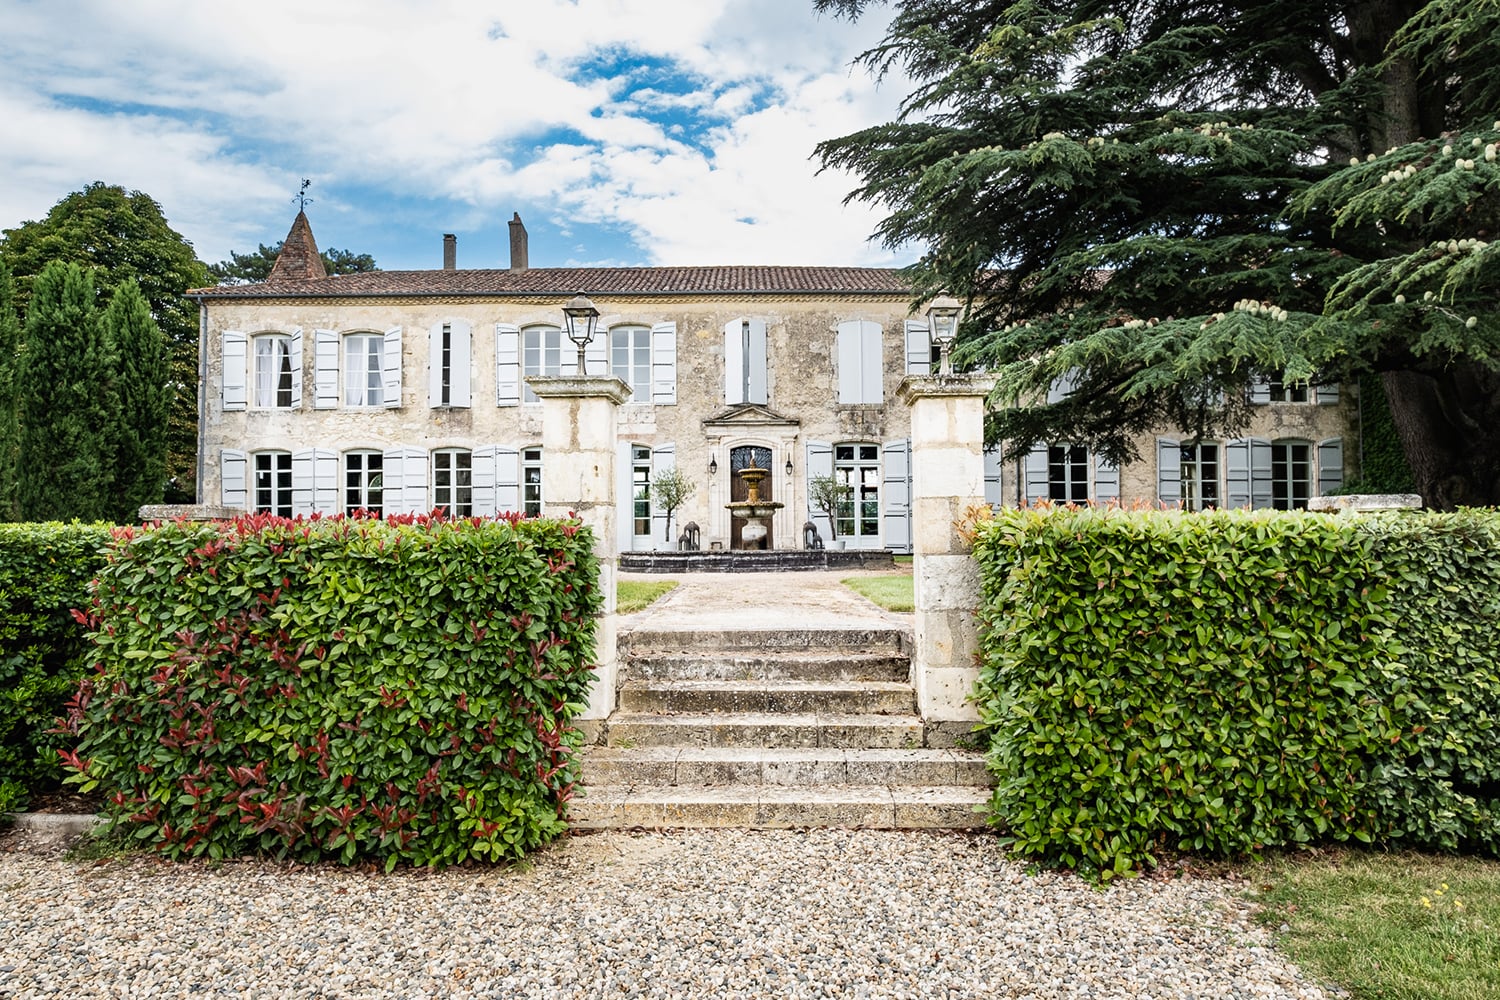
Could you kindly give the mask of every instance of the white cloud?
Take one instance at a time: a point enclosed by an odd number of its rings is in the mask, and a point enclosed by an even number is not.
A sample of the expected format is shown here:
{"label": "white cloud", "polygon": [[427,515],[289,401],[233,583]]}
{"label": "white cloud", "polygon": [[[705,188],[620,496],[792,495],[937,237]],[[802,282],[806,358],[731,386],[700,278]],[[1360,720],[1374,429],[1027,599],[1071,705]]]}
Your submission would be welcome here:
{"label": "white cloud", "polygon": [[[863,242],[876,220],[870,211],[839,206],[850,180],[815,173],[814,143],[890,117],[900,88],[877,89],[848,59],[879,36],[880,16],[855,25],[815,17],[809,0],[373,0],[354,6],[263,0],[255,4],[190,4],[184,0],[0,1],[7,36],[0,82],[0,227],[38,216],[61,196],[96,178],[146,190],[163,203],[169,218],[211,261],[284,229],[297,176],[313,176],[320,211],[335,218],[396,216],[359,198],[470,205],[456,214],[507,217],[517,201],[541,206],[584,240],[589,222],[629,232],[650,262],[887,263],[888,254]],[[641,64],[646,70],[604,80],[596,66]]]}

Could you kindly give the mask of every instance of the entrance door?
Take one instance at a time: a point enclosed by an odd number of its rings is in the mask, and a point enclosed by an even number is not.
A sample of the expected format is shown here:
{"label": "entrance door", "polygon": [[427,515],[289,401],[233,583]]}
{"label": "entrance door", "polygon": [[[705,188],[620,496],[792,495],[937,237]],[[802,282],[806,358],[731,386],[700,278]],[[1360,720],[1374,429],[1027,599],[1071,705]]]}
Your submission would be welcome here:
{"label": "entrance door", "polygon": [[[768,448],[753,446],[741,446],[730,450],[730,502],[749,500],[748,486],[738,474],[739,470],[753,466],[771,471],[771,453]],[[741,536],[744,520],[731,517],[730,549],[742,549],[746,547]],[[765,501],[773,500],[773,476],[768,474],[762,481],[760,487],[760,500]],[[768,517],[762,521],[768,531],[762,548],[769,550],[774,548],[774,528],[773,519]]]}
{"label": "entrance door", "polygon": [[637,445],[631,448],[632,468],[631,551],[644,551],[653,549],[651,499],[651,449]]}

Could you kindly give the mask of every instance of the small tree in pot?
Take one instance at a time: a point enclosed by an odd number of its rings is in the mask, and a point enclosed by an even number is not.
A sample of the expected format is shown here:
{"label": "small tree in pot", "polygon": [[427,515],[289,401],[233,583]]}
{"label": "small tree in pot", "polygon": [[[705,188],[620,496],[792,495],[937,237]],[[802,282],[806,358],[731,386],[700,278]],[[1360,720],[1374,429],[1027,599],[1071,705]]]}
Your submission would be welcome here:
{"label": "small tree in pot", "polygon": [[674,466],[658,475],[651,484],[651,494],[656,506],[665,513],[665,541],[672,542],[671,524],[674,513],[696,492],[696,483],[679,468]]}
{"label": "small tree in pot", "polygon": [[840,482],[834,475],[820,474],[810,477],[808,485],[810,502],[815,509],[825,514],[829,518],[830,532],[830,542],[837,539],[838,506],[853,492],[852,485]]}

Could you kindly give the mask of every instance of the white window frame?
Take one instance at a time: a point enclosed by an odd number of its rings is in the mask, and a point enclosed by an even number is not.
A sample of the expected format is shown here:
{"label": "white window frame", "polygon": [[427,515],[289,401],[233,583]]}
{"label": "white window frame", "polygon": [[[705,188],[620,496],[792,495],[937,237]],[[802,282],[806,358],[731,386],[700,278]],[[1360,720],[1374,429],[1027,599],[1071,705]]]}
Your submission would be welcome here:
{"label": "white window frame", "polygon": [[1315,488],[1317,454],[1313,442],[1301,439],[1278,439],[1271,442],[1271,468],[1270,483],[1272,508],[1279,510],[1305,510]]}
{"label": "white window frame", "polygon": [[543,508],[543,480],[542,449],[537,447],[523,449],[520,456],[521,482],[520,512],[529,517],[541,517]]}
{"label": "white window frame", "polygon": [[287,451],[261,451],[252,453],[250,459],[252,481],[250,495],[250,510],[254,513],[267,513],[288,518],[293,516],[295,507],[294,501],[292,453]]}
{"label": "white window frame", "polygon": [[653,536],[652,503],[651,487],[652,481],[652,450],[648,447],[633,444],[630,451],[631,461],[631,495],[632,507],[630,512],[632,537],[637,543],[642,540],[650,540]]}
{"label": "white window frame", "polygon": [[[344,393],[343,402],[345,407],[368,408],[380,408],[385,406],[384,351],[386,338],[379,333],[360,332],[344,335],[343,342]],[[357,384],[356,376],[361,376]]]}
{"label": "white window frame", "polygon": [[539,404],[540,400],[525,383],[524,377],[572,375],[577,373],[577,356],[575,347],[560,327],[540,324],[525,327],[520,330],[520,346],[523,402],[527,404]]}
{"label": "white window frame", "polygon": [[1062,443],[1048,445],[1048,497],[1053,503],[1076,504],[1087,504],[1090,496],[1089,469],[1089,450],[1081,445]]}
{"label": "white window frame", "polygon": [[257,409],[289,409],[300,404],[300,350],[294,348],[293,336],[285,333],[262,333],[252,337],[252,406]]}
{"label": "white window frame", "polygon": [[607,333],[609,349],[609,373],[626,383],[632,391],[630,403],[649,404],[653,402],[654,365],[653,360],[653,332],[651,327],[635,324],[623,324],[611,328]]}
{"label": "white window frame", "polygon": [[846,441],[833,444],[833,475],[838,484],[851,488],[843,494],[837,506],[837,537],[845,540],[846,546],[863,547],[873,544],[878,548],[882,527],[882,497],[884,482],[881,458],[882,447],[878,442],[860,441]]}
{"label": "white window frame", "polygon": [[474,515],[474,457],[471,450],[459,448],[435,449],[431,454],[431,509],[444,509],[449,517],[469,517]]}
{"label": "white window frame", "polygon": [[[1221,484],[1223,468],[1223,451],[1217,442],[1203,442],[1196,445],[1180,445],[1178,449],[1180,495],[1181,509],[1197,511],[1218,508],[1224,503]],[[1213,451],[1210,457],[1208,449]]]}
{"label": "white window frame", "polygon": [[344,514],[352,515],[359,509],[378,516],[384,513],[384,454],[377,450],[356,449],[343,453],[343,503],[341,508]]}

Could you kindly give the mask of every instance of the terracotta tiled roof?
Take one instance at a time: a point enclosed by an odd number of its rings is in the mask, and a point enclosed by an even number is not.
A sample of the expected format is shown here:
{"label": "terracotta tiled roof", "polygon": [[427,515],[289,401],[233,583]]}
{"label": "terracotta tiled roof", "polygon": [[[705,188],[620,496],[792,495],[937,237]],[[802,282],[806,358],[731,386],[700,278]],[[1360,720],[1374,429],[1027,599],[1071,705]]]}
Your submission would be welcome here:
{"label": "terracotta tiled roof", "polygon": [[571,295],[581,290],[592,296],[615,295],[810,294],[904,296],[911,291],[900,270],[872,268],[769,266],[688,267],[560,268],[380,271],[296,280],[269,280],[264,283],[191,290],[188,295],[201,299],[374,297],[403,296],[500,296]]}
{"label": "terracotta tiled roof", "polygon": [[291,282],[326,278],[326,272],[307,218],[304,212],[299,211],[265,284],[285,284]]}

